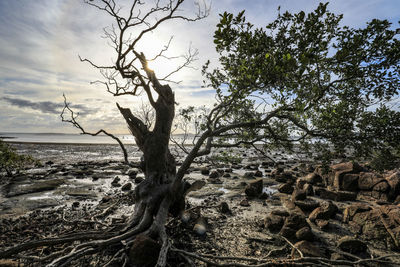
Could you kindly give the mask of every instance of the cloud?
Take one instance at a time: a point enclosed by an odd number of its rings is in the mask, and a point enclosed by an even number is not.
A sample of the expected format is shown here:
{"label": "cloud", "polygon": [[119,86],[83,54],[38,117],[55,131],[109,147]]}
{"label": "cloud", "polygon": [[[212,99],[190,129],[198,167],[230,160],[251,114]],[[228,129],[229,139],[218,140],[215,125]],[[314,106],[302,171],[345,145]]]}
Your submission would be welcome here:
{"label": "cloud", "polygon": [[[40,101],[36,102],[28,100],[16,98],[8,97],[3,97],[0,99],[4,100],[10,104],[17,107],[22,108],[27,108],[49,114],[60,114],[64,106],[63,104],[49,101]],[[84,116],[94,112],[94,110],[93,109],[81,104],[74,104],[76,105],[71,105],[71,108],[76,109],[81,111],[83,117]]]}

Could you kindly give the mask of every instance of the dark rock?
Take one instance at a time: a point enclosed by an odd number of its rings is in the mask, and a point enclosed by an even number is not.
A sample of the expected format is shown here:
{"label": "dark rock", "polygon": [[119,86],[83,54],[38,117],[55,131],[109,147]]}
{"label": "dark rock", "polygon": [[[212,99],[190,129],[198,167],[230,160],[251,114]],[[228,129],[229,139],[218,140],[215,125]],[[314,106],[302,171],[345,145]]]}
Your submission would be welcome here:
{"label": "dark rock", "polygon": [[388,194],[389,200],[393,200],[392,201],[396,199],[396,197],[400,196],[400,171],[397,171],[385,179],[387,180],[387,181],[390,186],[390,191]]}
{"label": "dark rock", "polygon": [[296,238],[296,232],[298,232],[294,229],[289,227],[284,225],[281,229],[279,233],[282,236],[287,238],[291,240],[295,240]]}
{"label": "dark rock", "polygon": [[254,178],[254,172],[245,172],[244,174],[244,178],[250,179]]}
{"label": "dark rock", "polygon": [[367,211],[371,210],[371,207],[370,207],[365,204],[355,203],[348,206],[346,207],[343,213],[343,222],[347,223],[347,222],[351,221],[355,214],[358,213]]}
{"label": "dark rock", "polygon": [[303,189],[304,185],[308,183],[307,182],[305,179],[302,179],[300,178],[296,180],[296,186],[294,186],[298,189]]}
{"label": "dark rock", "polygon": [[135,168],[134,169],[130,169],[127,171],[127,175],[130,177],[128,178],[135,179],[137,175],[139,172],[139,170]]}
{"label": "dark rock", "polygon": [[271,214],[280,216],[284,217],[288,217],[290,215],[288,211],[281,209],[277,209],[272,211],[271,210]]}
{"label": "dark rock", "polygon": [[54,162],[50,160],[51,161],[48,161],[44,164],[49,165],[53,165],[54,163]]}
{"label": "dark rock", "polygon": [[342,180],[340,181],[339,182],[339,190],[352,191],[358,191],[359,189],[358,184],[359,174],[358,174],[347,173],[342,176]]}
{"label": "dark rock", "polygon": [[264,220],[264,225],[269,231],[274,232],[279,232],[281,229],[284,223],[284,218],[281,216],[270,213]]}
{"label": "dark rock", "polygon": [[229,173],[224,173],[223,177],[226,178],[232,177],[231,176],[231,174]]}
{"label": "dark rock", "polygon": [[345,236],[338,240],[337,247],[343,251],[354,254],[357,254],[362,253],[367,251],[367,246],[364,242],[359,239],[354,238],[349,236]]}
{"label": "dark rock", "polygon": [[302,211],[306,212],[310,212],[319,207],[319,203],[317,201],[310,199],[304,199],[306,200],[302,200],[294,201],[294,204],[299,207]]}
{"label": "dark rock", "polygon": [[302,240],[313,241],[314,237],[314,236],[310,228],[310,227],[307,227],[307,226],[300,229],[296,232],[296,237],[298,240]]}
{"label": "dark rock", "polygon": [[329,222],[330,221],[321,219],[317,219],[316,218],[315,223],[321,230],[326,231],[329,227]]}
{"label": "dark rock", "polygon": [[220,176],[219,172],[215,171],[213,171],[209,174],[209,178],[214,179],[221,177]]}
{"label": "dark rock", "polygon": [[291,196],[292,201],[301,200],[305,200],[307,196],[305,191],[300,189],[296,189],[298,188],[294,189],[294,190],[292,194],[292,198]]}
{"label": "dark rock", "polygon": [[259,170],[257,170],[254,174],[255,177],[262,177],[263,175],[263,173]]}
{"label": "dark rock", "polygon": [[337,206],[335,205],[331,202],[324,202],[320,204],[320,207],[316,208],[317,209],[313,210],[309,216],[310,221],[314,221],[313,222],[317,219],[322,219],[327,220],[334,217],[336,213],[338,210]]}
{"label": "dark rock", "polygon": [[210,173],[210,172],[209,168],[203,167],[203,169],[202,167],[200,171],[202,175],[209,175]]}
{"label": "dark rock", "polygon": [[285,219],[284,226],[291,228],[297,231],[303,227],[308,226],[306,219],[302,214],[296,213],[292,213]]}
{"label": "dark rock", "polygon": [[221,213],[226,214],[230,214],[232,213],[227,202],[221,202],[219,206],[219,209]]}
{"label": "dark rock", "polygon": [[140,184],[144,179],[145,178],[141,176],[137,176],[137,178],[136,176],[134,180],[135,184]]}
{"label": "dark rock", "polygon": [[337,192],[323,188],[316,188],[315,190],[315,194],[321,198],[323,199],[336,200],[337,198]]}
{"label": "dark rock", "polygon": [[103,197],[101,201],[101,203],[108,203],[111,199],[112,201],[112,197],[107,195]]}
{"label": "dark rock", "polygon": [[158,257],[161,247],[159,243],[149,237],[143,235],[139,235],[134,239],[133,244],[129,251],[129,255],[130,263],[134,265],[143,266],[154,266],[157,262]]}
{"label": "dark rock", "polygon": [[278,182],[284,183],[288,182],[292,182],[293,184],[294,179],[293,174],[290,172],[281,172],[283,173],[271,174],[274,179]]}
{"label": "dark rock", "polygon": [[79,207],[80,203],[81,202],[76,201],[72,203],[72,207],[75,208]]}
{"label": "dark rock", "polygon": [[368,172],[361,172],[358,181],[358,185],[359,189],[364,190],[372,190],[372,188],[380,182],[383,181],[387,181],[383,178],[374,173]]}
{"label": "dark rock", "polygon": [[209,183],[212,184],[222,184],[223,183],[222,180],[218,179],[220,178],[216,178],[214,179],[209,179]]}
{"label": "dark rock", "polygon": [[318,174],[314,172],[309,174],[305,177],[304,178],[305,181],[310,184],[314,185],[322,183],[322,177]]}
{"label": "dark rock", "polygon": [[262,193],[263,187],[263,183],[262,179],[260,179],[250,183],[245,189],[245,193],[248,197],[252,198],[260,196]]}
{"label": "dark rock", "polygon": [[310,242],[305,240],[297,242],[294,246],[296,247],[292,249],[291,257],[293,258],[298,257],[300,256],[296,248],[302,252],[303,256],[308,257],[325,257],[324,255],[318,247],[314,245]]}
{"label": "dark rock", "polygon": [[357,197],[357,193],[356,192],[344,191],[338,191],[336,200],[339,201],[355,201]]}
{"label": "dark rock", "polygon": [[294,190],[293,185],[290,183],[287,183],[283,184],[278,187],[278,191],[282,193],[288,194],[292,194]]}
{"label": "dark rock", "polygon": [[249,207],[250,205],[250,204],[247,199],[243,199],[239,204],[241,206],[245,207]]}
{"label": "dark rock", "polygon": [[303,189],[306,193],[307,196],[314,196],[314,190],[312,185],[310,184],[305,184],[303,188]]}
{"label": "dark rock", "polygon": [[127,183],[123,185],[121,189],[123,191],[128,191],[132,189],[132,184],[131,183]]}
{"label": "dark rock", "polygon": [[119,183],[120,179],[117,175],[111,183],[112,186],[115,187],[119,187],[122,185]]}

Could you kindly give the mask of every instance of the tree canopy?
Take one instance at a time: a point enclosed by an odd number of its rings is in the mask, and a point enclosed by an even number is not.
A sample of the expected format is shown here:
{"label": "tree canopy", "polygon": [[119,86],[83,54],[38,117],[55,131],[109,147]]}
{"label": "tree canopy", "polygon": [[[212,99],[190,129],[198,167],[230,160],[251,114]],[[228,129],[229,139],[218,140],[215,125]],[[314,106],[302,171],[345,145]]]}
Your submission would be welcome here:
{"label": "tree canopy", "polygon": [[268,144],[289,147],[296,140],[304,144],[315,143],[322,140],[331,142],[335,148],[342,152],[350,149],[358,155],[366,155],[374,149],[391,148],[398,148],[400,141],[400,124],[397,98],[399,93],[400,77],[400,44],[399,37],[400,29],[394,29],[389,21],[374,19],[367,23],[366,27],[356,29],[341,25],[342,15],[335,15],[327,10],[327,4],[321,4],[315,10],[308,14],[301,12],[294,14],[288,12],[280,13],[276,19],[265,27],[257,28],[246,20],[244,10],[235,16],[229,12],[222,14],[214,36],[214,41],[219,57],[220,67],[210,71],[207,64],[203,70],[209,86],[215,88],[220,103],[230,103],[220,123],[225,125],[247,121],[259,125],[259,127],[248,127],[247,131],[233,133],[230,137],[245,138],[249,140],[267,140]]}

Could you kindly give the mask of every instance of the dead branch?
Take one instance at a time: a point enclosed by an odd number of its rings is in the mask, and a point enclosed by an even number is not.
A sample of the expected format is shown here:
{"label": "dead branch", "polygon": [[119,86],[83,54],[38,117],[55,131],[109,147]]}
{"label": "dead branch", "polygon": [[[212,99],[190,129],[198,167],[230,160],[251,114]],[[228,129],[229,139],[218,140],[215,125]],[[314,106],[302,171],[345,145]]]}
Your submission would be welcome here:
{"label": "dead branch", "polygon": [[[63,94],[64,100],[64,107],[60,115],[62,122],[66,122],[71,123],[74,127],[79,129],[81,132],[81,134],[96,136],[102,133],[108,136],[117,141],[121,148],[123,152],[124,158],[125,163],[129,165],[128,155],[125,147],[119,138],[114,135],[109,133],[103,129],[101,129],[94,133],[88,132],[76,121],[77,116],[79,115],[75,115],[74,111],[70,108],[66,98],[65,94]],[[65,119],[64,115],[67,110],[70,114],[70,119]]]}

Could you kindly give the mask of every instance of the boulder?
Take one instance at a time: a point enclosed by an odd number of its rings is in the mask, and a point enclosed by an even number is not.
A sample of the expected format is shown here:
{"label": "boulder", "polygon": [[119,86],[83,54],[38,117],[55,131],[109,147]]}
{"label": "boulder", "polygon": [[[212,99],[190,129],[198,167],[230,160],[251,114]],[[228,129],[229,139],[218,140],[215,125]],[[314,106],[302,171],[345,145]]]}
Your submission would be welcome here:
{"label": "boulder", "polygon": [[219,206],[219,209],[221,213],[226,214],[230,214],[232,213],[227,202],[221,202]]}
{"label": "boulder", "polygon": [[139,235],[134,239],[133,244],[129,251],[129,255],[130,263],[134,265],[143,266],[154,266],[157,262],[158,257],[161,247],[159,243],[149,237],[143,235]]}
{"label": "boulder", "polygon": [[328,220],[336,215],[336,213],[338,210],[337,206],[335,205],[331,202],[322,202],[319,207],[312,211],[310,215],[309,216],[310,221],[314,221],[313,222],[317,219],[321,219]]}
{"label": "boulder", "polygon": [[362,253],[367,251],[367,246],[364,242],[359,239],[354,238],[349,236],[345,236],[338,240],[337,247],[343,251],[354,254],[357,254]]}
{"label": "boulder", "polygon": [[384,181],[384,178],[381,177],[377,174],[370,172],[361,172],[358,181],[358,185],[359,189],[364,190],[372,190],[374,186],[381,182],[382,181]]}
{"label": "boulder", "polygon": [[352,220],[355,214],[358,213],[368,211],[372,208],[365,204],[355,203],[348,206],[347,206],[343,212],[343,222],[347,223]]}
{"label": "boulder", "polygon": [[284,217],[288,217],[290,215],[289,212],[283,209],[277,209],[272,211],[271,210],[271,214],[280,216]]}
{"label": "boulder", "polygon": [[388,194],[389,199],[393,201],[394,199],[395,201],[396,197],[400,196],[400,171],[397,171],[393,173],[393,174],[386,178],[386,180],[390,186],[390,190]]}
{"label": "boulder", "polygon": [[315,223],[321,230],[326,231],[329,227],[329,222],[330,221],[321,219],[317,219],[316,218]]}
{"label": "boulder", "polygon": [[127,172],[127,174],[131,179],[135,179],[137,175],[139,172],[139,170],[135,168],[131,168],[133,169],[129,169]]}
{"label": "boulder", "polygon": [[245,172],[244,174],[244,178],[250,179],[254,178],[254,174],[256,173],[252,172]]}
{"label": "boulder", "polygon": [[339,201],[355,201],[357,197],[357,193],[356,192],[346,191],[338,191],[337,194],[336,200]]}
{"label": "boulder", "polygon": [[209,175],[210,173],[210,169],[205,167],[204,167],[200,169],[201,174],[204,175]]}
{"label": "boulder", "polygon": [[323,199],[336,200],[337,198],[337,192],[324,188],[316,188],[315,190],[315,194],[321,198]]}
{"label": "boulder", "polygon": [[359,174],[347,173],[343,175],[341,180],[339,182],[339,188],[337,188],[338,190],[351,191],[358,191],[359,189],[358,184]]}
{"label": "boulder", "polygon": [[292,201],[301,200],[305,200],[307,196],[306,192],[304,190],[298,189],[297,188],[295,189],[294,190],[292,194],[292,198],[291,196]]}
{"label": "boulder", "polygon": [[295,248],[292,249],[291,256],[293,258],[298,257],[300,256],[297,250],[301,251],[304,257],[325,257],[324,255],[318,247],[314,245],[310,242],[305,240],[295,243],[294,246]]}
{"label": "boulder", "polygon": [[290,183],[287,183],[283,184],[278,187],[278,191],[282,193],[288,194],[292,194],[294,190],[293,185]]}
{"label": "boulder", "polygon": [[314,190],[312,185],[310,184],[305,184],[303,188],[303,189],[306,193],[307,196],[314,196]]}
{"label": "boulder", "polygon": [[293,174],[290,172],[284,171],[286,172],[277,173],[275,174],[271,174],[274,179],[278,182],[283,183],[289,182],[293,183],[294,179]]}
{"label": "boulder", "polygon": [[310,227],[307,227],[307,226],[300,229],[296,232],[296,237],[298,240],[302,240],[313,241],[314,237],[314,236],[310,228]]}
{"label": "boulder", "polygon": [[280,231],[284,223],[284,218],[281,216],[270,213],[264,220],[264,227],[265,227],[271,232],[275,232],[275,233]]}
{"label": "boulder", "polygon": [[318,174],[314,172],[309,174],[303,179],[308,183],[314,185],[322,183],[322,177]]}
{"label": "boulder", "polygon": [[348,174],[357,174],[362,171],[362,168],[358,163],[354,162],[345,162],[343,163],[336,164],[331,166],[331,171],[332,169],[334,177],[333,180],[333,185],[335,189],[340,190],[346,190],[353,189],[357,190],[356,185],[355,183],[359,176],[355,175],[351,175],[345,176]]}
{"label": "boulder", "polygon": [[261,195],[262,193],[263,187],[263,183],[262,179],[259,179],[255,181],[250,183],[250,184],[246,186],[245,191],[246,196],[250,197],[251,198],[257,197]]}
{"label": "boulder", "polygon": [[294,204],[298,207],[304,212],[310,212],[319,207],[319,202],[316,201],[311,199],[304,199],[306,200],[302,200],[294,201]]}
{"label": "boulder", "polygon": [[213,171],[209,174],[209,178],[214,179],[215,179],[220,177],[220,173],[214,170],[215,171]]}
{"label": "boulder", "polygon": [[286,217],[285,220],[284,225],[297,231],[303,227],[308,226],[306,219],[302,214],[297,213],[293,213]]}

